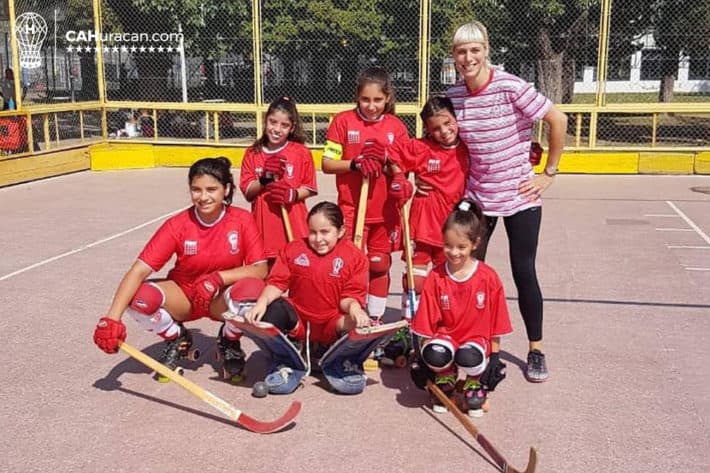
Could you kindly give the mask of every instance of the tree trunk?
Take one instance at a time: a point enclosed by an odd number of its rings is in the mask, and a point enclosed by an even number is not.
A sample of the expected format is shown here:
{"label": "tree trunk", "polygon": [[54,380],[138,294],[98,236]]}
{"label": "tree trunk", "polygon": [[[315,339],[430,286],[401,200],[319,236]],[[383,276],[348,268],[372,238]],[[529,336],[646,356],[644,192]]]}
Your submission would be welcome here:
{"label": "tree trunk", "polygon": [[674,81],[676,80],[678,71],[679,60],[678,60],[680,52],[679,48],[668,48],[662,52],[660,69],[661,75],[661,79],[658,98],[660,103],[668,103],[673,101],[673,97]]}
{"label": "tree trunk", "polygon": [[574,87],[575,81],[576,63],[574,59],[569,59],[563,62],[562,91],[562,98],[560,103],[572,103],[574,96]]}
{"label": "tree trunk", "polygon": [[562,103],[563,93],[563,65],[564,51],[557,52],[553,49],[550,31],[546,28],[540,28],[536,40],[538,51],[538,55],[536,77],[537,87],[539,91],[553,102],[557,104]]}

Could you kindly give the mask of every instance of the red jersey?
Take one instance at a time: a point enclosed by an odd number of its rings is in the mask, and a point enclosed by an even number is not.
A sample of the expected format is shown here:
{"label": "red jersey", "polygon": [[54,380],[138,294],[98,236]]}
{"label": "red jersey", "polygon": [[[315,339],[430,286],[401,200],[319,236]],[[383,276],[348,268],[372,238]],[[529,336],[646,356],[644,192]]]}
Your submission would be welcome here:
{"label": "red jersey", "polygon": [[[365,121],[355,109],[339,113],[335,116],[326,133],[326,144],[323,155],[325,159],[346,160],[351,160],[361,154],[364,143],[369,140],[378,140],[384,144],[391,144],[408,139],[408,132],[405,125],[395,116],[391,114],[384,114],[376,121]],[[382,175],[375,179],[371,179],[369,185],[368,199],[365,224],[385,222],[385,209],[388,193],[388,178]],[[338,205],[342,208],[357,208],[362,182],[362,175],[358,172],[349,172],[336,175],[336,185],[338,192]],[[396,213],[395,205],[391,202],[386,204],[392,207]]]}
{"label": "red jersey", "polygon": [[364,306],[368,277],[368,259],[349,239],[343,238],[337,243],[332,251],[325,255],[320,255],[313,251],[305,239],[295,240],[287,245],[279,254],[267,280],[267,284],[272,285],[283,291],[289,290],[289,300],[300,315],[307,321],[322,323],[341,315],[340,300],[351,297]]}
{"label": "red jersey", "polygon": [[[263,176],[263,167],[266,156],[270,154],[275,154],[283,157],[286,161],[286,169],[282,179],[287,180],[293,188],[305,187],[317,194],[317,187],[314,163],[310,150],[303,144],[295,142],[287,142],[285,146],[279,150],[273,151],[265,150],[255,151],[250,147],[246,152],[242,163],[240,177],[240,189],[245,196],[249,186]],[[260,193],[252,203],[252,212],[258,228],[264,238],[265,253],[268,258],[276,257],[278,251],[284,247],[288,240],[286,234],[280,206],[270,205],[265,199],[265,193]],[[307,217],[307,209],[304,201],[300,201],[286,206],[290,221],[294,239],[305,238],[308,234]]]}
{"label": "red jersey", "polygon": [[168,278],[181,285],[191,284],[197,277],[216,271],[227,270],[264,261],[265,259],[261,237],[251,215],[244,209],[228,206],[216,222],[207,225],[198,218],[193,206],[166,220],[145,246],[138,258],[155,271],[159,271],[170,259],[174,253],[177,257],[175,265],[168,274]]}
{"label": "red jersey", "polygon": [[468,150],[461,141],[457,146],[447,148],[428,138],[422,138],[397,143],[388,151],[391,159],[405,172],[413,172],[425,183],[433,187],[427,196],[414,195],[410,211],[411,238],[416,241],[443,248],[442,226],[455,205],[463,196],[465,183],[468,170]]}
{"label": "red jersey", "polygon": [[498,276],[491,267],[477,260],[471,274],[463,280],[454,279],[448,272],[446,263],[436,266],[426,278],[416,314],[410,329],[418,335],[429,338],[435,335],[447,335],[460,344],[480,338],[490,342],[491,338],[511,333],[512,329],[502,284]]}

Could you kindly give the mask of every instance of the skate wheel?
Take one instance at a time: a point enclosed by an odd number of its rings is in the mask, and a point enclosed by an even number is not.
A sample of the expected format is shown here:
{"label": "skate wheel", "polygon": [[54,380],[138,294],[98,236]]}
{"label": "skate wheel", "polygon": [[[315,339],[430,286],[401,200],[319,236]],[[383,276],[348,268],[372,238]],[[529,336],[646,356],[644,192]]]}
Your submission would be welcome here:
{"label": "skate wheel", "polygon": [[160,383],[165,384],[169,382],[170,382],[170,378],[164,376],[160,374],[156,373],[155,379]]}
{"label": "skate wheel", "polygon": [[408,361],[406,356],[402,355],[396,358],[394,362],[394,366],[401,369],[406,367]]}
{"label": "skate wheel", "polygon": [[365,371],[375,371],[379,369],[379,364],[376,360],[372,359],[367,359],[366,361],[365,359],[363,366]]}
{"label": "skate wheel", "polygon": [[184,369],[181,367],[176,367],[174,371],[178,374],[182,376],[183,374],[184,376]]}
{"label": "skate wheel", "polygon": [[484,413],[483,409],[478,409],[474,410],[468,410],[468,412],[467,413],[469,417],[475,418],[479,418],[483,417]]}
{"label": "skate wheel", "polygon": [[197,348],[191,348],[188,352],[186,358],[191,361],[195,361],[199,359],[201,355],[201,351],[200,349],[196,347]]}

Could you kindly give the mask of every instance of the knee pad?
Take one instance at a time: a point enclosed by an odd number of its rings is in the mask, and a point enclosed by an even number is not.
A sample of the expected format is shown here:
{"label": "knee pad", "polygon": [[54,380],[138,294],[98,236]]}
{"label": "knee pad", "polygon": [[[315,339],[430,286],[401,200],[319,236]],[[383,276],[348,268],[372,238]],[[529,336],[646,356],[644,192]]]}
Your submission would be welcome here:
{"label": "knee pad", "polygon": [[130,307],[126,309],[126,313],[134,319],[141,327],[150,332],[156,333],[163,338],[169,340],[174,338],[178,335],[180,330],[179,326],[168,312],[162,307],[152,314],[146,314],[135,310]]}
{"label": "knee pad", "polygon": [[391,265],[391,257],[389,254],[380,252],[373,252],[368,255],[369,263],[369,272],[373,275],[379,275],[388,273]]}
{"label": "knee pad", "polygon": [[130,308],[135,311],[145,315],[154,315],[164,303],[164,295],[161,289],[156,285],[152,283],[142,283],[130,303]]}
{"label": "knee pad", "polygon": [[485,370],[487,363],[486,348],[483,346],[475,342],[466,342],[456,351],[455,358],[455,362],[458,367],[469,376],[478,376]]}
{"label": "knee pad", "polygon": [[263,280],[255,278],[244,278],[237,281],[225,291],[223,297],[230,311],[236,314],[241,315],[252,307],[263,291],[266,285]]}
{"label": "knee pad", "polygon": [[262,321],[270,323],[276,327],[282,332],[287,333],[294,329],[299,321],[298,316],[295,310],[291,304],[283,298],[280,298],[270,303],[262,319]]}
{"label": "knee pad", "polygon": [[435,372],[441,372],[446,370],[451,367],[454,362],[454,355],[458,348],[456,343],[451,339],[447,337],[435,337],[427,341],[421,349],[422,359],[431,370]]}
{"label": "knee pad", "polygon": [[[420,294],[422,291],[424,282],[428,274],[427,270],[423,268],[414,267],[412,270],[414,282],[414,290],[416,294]],[[409,291],[409,287],[407,274],[405,272],[402,277],[402,286],[405,292]]]}

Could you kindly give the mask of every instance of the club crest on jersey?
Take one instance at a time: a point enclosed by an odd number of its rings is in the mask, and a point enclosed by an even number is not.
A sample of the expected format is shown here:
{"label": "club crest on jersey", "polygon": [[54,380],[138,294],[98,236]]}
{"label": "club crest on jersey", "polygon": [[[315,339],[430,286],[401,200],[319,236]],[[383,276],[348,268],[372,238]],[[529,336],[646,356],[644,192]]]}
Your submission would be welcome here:
{"label": "club crest on jersey", "polygon": [[291,163],[286,163],[285,166],[285,168],[288,180],[293,178],[294,168],[293,164]]}
{"label": "club crest on jersey", "polygon": [[332,270],[330,274],[335,277],[339,277],[339,274],[341,270],[342,270],[344,266],[344,262],[342,258],[338,257],[336,257],[332,262]]}
{"label": "club crest on jersey", "polygon": [[348,130],[347,135],[347,140],[349,144],[353,144],[361,142],[360,141],[360,132],[357,130]]}
{"label": "club crest on jersey", "polygon": [[294,259],[294,264],[300,266],[304,267],[308,267],[310,266],[310,262],[306,254],[302,252],[299,256]]}
{"label": "club crest on jersey", "polygon": [[239,235],[237,231],[230,231],[227,237],[230,249],[230,254],[237,254],[239,251],[238,244],[239,246]]}
{"label": "club crest on jersey", "polygon": [[478,291],[476,294],[476,307],[479,309],[483,309],[485,306],[485,293],[482,291]]}
{"label": "club crest on jersey", "polygon": [[449,296],[445,294],[440,295],[440,305],[442,310],[450,310],[450,305]]}
{"label": "club crest on jersey", "polygon": [[441,160],[439,159],[430,158],[427,163],[427,171],[431,173],[436,173],[440,172],[441,168]]}
{"label": "club crest on jersey", "polygon": [[185,240],[184,243],[184,254],[187,255],[196,255],[197,253],[197,241],[195,240]]}
{"label": "club crest on jersey", "polygon": [[388,144],[393,144],[394,140],[394,133],[392,132],[388,132],[387,135]]}
{"label": "club crest on jersey", "polygon": [[263,173],[263,168],[261,167],[256,167],[255,170],[255,174],[260,177],[262,177]]}

